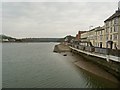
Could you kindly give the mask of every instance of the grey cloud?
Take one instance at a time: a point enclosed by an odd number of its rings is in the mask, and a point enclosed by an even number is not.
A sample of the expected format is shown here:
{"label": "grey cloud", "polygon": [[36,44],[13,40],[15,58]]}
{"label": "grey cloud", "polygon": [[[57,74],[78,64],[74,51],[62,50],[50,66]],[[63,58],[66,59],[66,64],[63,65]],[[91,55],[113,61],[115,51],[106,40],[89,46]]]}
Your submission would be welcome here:
{"label": "grey cloud", "polygon": [[108,3],[100,2],[102,3],[95,2],[91,3],[85,2],[87,3],[79,2],[38,2],[40,3],[34,2],[27,2],[17,3],[14,2],[10,3],[3,3],[3,33],[4,33],[15,36],[16,37],[49,37],[61,37],[67,34],[70,34],[75,35],[78,30],[88,30],[88,27],[91,25],[95,26],[102,25],[103,25],[104,20],[112,14],[114,13],[117,8],[117,2],[111,3],[106,2]]}
{"label": "grey cloud", "polygon": [[0,3],[0,35],[2,32],[2,3]]}

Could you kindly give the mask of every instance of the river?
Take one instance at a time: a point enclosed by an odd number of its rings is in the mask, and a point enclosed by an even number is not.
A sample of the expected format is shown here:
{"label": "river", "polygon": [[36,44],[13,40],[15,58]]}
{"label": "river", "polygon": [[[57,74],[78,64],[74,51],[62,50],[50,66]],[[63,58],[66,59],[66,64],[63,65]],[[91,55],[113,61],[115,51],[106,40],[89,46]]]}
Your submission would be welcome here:
{"label": "river", "polygon": [[78,57],[74,56],[71,54],[64,56],[63,55],[58,53],[54,53],[53,51],[54,45],[57,43],[3,43],[2,48],[2,87],[5,88],[108,88],[117,87],[117,85],[106,80],[107,81],[103,81],[102,78],[95,76],[75,66],[73,62],[75,62]]}

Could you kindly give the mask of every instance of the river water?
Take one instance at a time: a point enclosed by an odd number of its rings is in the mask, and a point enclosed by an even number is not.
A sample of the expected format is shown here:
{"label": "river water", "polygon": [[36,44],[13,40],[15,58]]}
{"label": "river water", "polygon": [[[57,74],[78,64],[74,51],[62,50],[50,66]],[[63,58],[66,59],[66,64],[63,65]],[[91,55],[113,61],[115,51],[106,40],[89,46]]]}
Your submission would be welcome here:
{"label": "river water", "polygon": [[107,83],[110,81],[105,81],[103,82],[101,78],[93,75],[75,66],[73,62],[76,61],[75,58],[76,60],[75,56],[69,55],[65,57],[62,54],[56,53],[53,52],[54,45],[57,43],[3,43],[2,48],[2,87],[5,88],[103,88],[110,87],[108,88],[114,87],[118,87],[113,83]]}

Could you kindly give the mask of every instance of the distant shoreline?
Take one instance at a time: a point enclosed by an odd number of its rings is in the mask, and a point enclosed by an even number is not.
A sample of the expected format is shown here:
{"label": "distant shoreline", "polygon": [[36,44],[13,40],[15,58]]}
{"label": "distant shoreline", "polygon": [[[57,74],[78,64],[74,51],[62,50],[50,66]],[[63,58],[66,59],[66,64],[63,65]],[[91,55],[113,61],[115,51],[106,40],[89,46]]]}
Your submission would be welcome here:
{"label": "distant shoreline", "polygon": [[0,42],[1,43],[61,43],[59,42]]}

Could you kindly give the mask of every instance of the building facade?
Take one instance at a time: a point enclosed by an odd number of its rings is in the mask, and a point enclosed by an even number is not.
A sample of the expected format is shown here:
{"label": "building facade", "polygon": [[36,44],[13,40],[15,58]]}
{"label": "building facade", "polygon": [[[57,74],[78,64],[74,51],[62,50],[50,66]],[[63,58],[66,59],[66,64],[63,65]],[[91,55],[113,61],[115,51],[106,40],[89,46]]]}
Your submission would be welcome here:
{"label": "building facade", "polygon": [[117,10],[114,14],[104,21],[105,23],[105,35],[104,33],[105,37],[105,41],[106,40],[105,44],[106,48],[119,49],[120,49],[120,10]]}
{"label": "building facade", "polygon": [[116,49],[120,49],[120,9],[118,9],[114,14],[104,21],[104,23],[105,23],[103,27],[100,27],[100,26],[93,29],[87,32],[81,34],[81,41],[86,41],[91,42],[92,45],[96,47],[107,48]]}
{"label": "building facade", "polygon": [[76,40],[80,40],[81,38],[81,34],[85,33],[87,31],[78,31],[78,33],[76,35]]}
{"label": "building facade", "polygon": [[119,49],[120,49],[120,1],[118,4],[118,9],[114,14],[104,21],[104,26],[100,27],[101,26],[92,29],[83,33],[82,33],[79,31],[78,35],[77,33],[77,38],[81,41],[89,42],[93,45],[91,46],[103,48]]}
{"label": "building facade", "polygon": [[99,27],[101,26],[97,27],[96,27],[92,29],[91,30],[86,32],[82,34],[81,35],[81,41],[85,41],[90,42],[93,46],[98,47],[100,47],[100,45],[103,46],[105,45],[103,45],[104,43],[103,39],[104,41],[104,27]]}
{"label": "building facade", "polygon": [[83,41],[88,41],[88,31],[86,32],[81,34],[81,36],[80,40]]}
{"label": "building facade", "polygon": [[94,47],[95,43],[95,37],[94,39],[95,35],[95,28],[91,30],[88,32],[88,41],[91,42],[91,43]]}
{"label": "building facade", "polygon": [[104,35],[105,31],[104,26],[103,27],[99,27],[95,29],[95,38],[94,36],[95,42],[94,46],[97,47],[105,48],[105,36]]}

